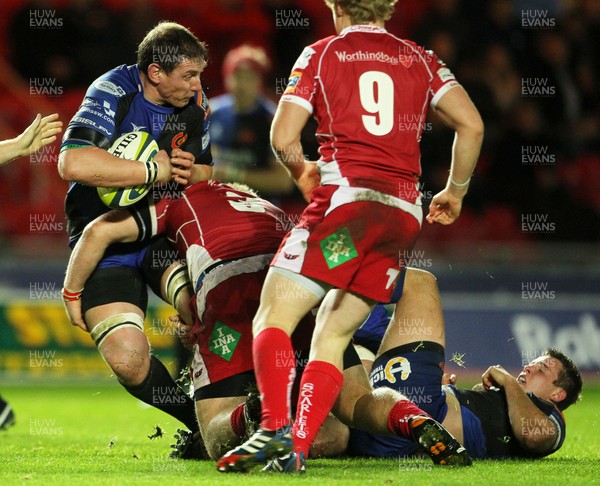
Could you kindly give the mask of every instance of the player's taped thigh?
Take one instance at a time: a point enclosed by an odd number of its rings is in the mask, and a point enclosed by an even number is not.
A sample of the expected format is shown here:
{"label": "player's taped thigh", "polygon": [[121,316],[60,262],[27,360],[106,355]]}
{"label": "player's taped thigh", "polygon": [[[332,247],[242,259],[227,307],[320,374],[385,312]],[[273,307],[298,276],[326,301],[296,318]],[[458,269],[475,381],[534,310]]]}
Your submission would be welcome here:
{"label": "player's taped thigh", "polygon": [[323,299],[332,286],[294,272],[289,270],[273,266],[269,270],[291,280],[295,283],[313,294],[320,299]]}
{"label": "player's taped thigh", "polygon": [[109,336],[120,329],[129,328],[134,328],[144,333],[144,319],[136,313],[129,312],[127,313],[122,313],[111,316],[98,323],[92,330],[90,334],[96,345],[99,348],[103,341]]}
{"label": "player's taped thigh", "polygon": [[176,266],[171,270],[165,281],[165,296],[170,304],[176,309],[178,309],[179,303],[182,296],[182,291],[189,287],[191,288],[191,283],[188,276],[187,265],[183,262],[178,262]]}

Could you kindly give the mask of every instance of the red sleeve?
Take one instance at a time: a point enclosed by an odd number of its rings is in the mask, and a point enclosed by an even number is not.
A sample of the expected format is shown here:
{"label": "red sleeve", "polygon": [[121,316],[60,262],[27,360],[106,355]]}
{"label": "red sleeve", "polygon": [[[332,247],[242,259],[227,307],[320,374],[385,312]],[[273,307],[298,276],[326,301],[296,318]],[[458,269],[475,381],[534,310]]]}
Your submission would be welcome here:
{"label": "red sleeve", "polygon": [[443,61],[439,59],[433,51],[425,51],[423,48],[419,47],[418,48],[425,60],[425,65],[430,75],[430,89],[432,98],[430,103],[432,107],[435,107],[440,98],[449,90],[459,85],[453,74]]}
{"label": "red sleeve", "polygon": [[[296,61],[293,67],[289,78],[287,87],[279,101],[292,102],[298,104],[304,108],[312,114],[314,107],[314,101],[318,86],[316,78],[316,74],[318,70],[318,64],[323,51],[314,44],[305,48]],[[320,44],[328,39],[318,42]]]}

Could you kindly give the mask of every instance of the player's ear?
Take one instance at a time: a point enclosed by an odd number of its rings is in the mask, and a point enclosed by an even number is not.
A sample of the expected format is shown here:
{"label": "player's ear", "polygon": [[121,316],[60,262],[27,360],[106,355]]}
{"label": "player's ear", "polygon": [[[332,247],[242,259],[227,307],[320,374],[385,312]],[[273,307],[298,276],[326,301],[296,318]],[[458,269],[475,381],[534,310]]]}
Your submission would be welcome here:
{"label": "player's ear", "polygon": [[561,388],[556,388],[554,392],[552,393],[550,397],[551,401],[555,403],[559,403],[563,401],[566,397],[567,394],[565,390]]}
{"label": "player's ear", "polygon": [[161,75],[163,71],[160,65],[154,63],[149,65],[147,73],[148,78],[154,83],[158,83],[160,80]]}
{"label": "player's ear", "polygon": [[334,4],[334,10],[336,17],[342,17],[344,14],[344,12],[337,1],[335,1]]}

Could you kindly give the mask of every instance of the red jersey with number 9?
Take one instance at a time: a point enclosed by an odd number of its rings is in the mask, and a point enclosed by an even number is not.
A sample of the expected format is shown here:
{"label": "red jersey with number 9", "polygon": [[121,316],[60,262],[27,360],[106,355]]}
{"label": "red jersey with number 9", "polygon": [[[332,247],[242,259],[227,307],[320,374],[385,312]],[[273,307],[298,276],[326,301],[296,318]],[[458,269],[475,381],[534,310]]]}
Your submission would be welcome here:
{"label": "red jersey with number 9", "polygon": [[421,173],[419,142],[425,125],[428,106],[435,106],[438,100],[450,89],[458,85],[452,73],[431,51],[426,51],[412,42],[395,37],[381,27],[365,25],[354,25],[343,30],[339,35],[323,39],[305,48],[293,67],[287,87],[280,101],[296,103],[313,114],[318,123],[317,138],[319,142],[321,183],[374,189],[414,203],[418,198],[417,180]]}

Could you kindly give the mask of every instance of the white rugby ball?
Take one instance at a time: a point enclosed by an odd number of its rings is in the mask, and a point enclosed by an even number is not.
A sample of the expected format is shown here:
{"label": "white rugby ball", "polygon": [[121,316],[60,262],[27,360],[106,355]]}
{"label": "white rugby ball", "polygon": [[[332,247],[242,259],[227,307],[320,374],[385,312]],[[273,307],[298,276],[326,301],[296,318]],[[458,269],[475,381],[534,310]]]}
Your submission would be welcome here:
{"label": "white rugby ball", "polygon": [[[158,144],[149,133],[141,131],[134,131],[122,135],[113,143],[108,152],[117,157],[144,162],[151,161],[159,151]],[[134,204],[144,198],[151,188],[152,184],[144,184],[135,187],[109,188],[97,188],[98,193],[100,198],[105,205],[111,208],[116,209],[123,208]]]}

